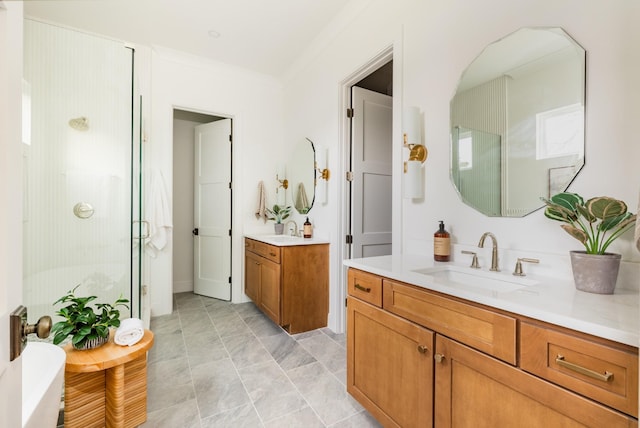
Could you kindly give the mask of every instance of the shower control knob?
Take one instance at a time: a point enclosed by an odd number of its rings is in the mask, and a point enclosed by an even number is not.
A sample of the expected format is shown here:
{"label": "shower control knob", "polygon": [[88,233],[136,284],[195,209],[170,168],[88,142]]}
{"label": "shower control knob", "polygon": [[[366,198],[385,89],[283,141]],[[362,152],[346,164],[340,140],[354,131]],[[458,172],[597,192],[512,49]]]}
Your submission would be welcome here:
{"label": "shower control knob", "polygon": [[52,325],[52,320],[50,316],[46,315],[39,318],[38,322],[35,324],[24,324],[24,330],[23,334],[26,338],[26,335],[34,333],[36,334],[38,338],[42,338],[43,339],[48,337],[50,333]]}

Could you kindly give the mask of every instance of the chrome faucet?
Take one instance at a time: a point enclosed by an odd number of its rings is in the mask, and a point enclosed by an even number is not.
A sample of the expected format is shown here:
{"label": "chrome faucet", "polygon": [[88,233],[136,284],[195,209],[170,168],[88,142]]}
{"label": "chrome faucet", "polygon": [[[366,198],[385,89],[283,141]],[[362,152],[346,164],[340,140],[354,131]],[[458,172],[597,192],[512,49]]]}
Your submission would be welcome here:
{"label": "chrome faucet", "polygon": [[481,237],[477,247],[483,248],[485,239],[488,235],[492,240],[493,247],[492,250],[492,258],[490,271],[496,271],[496,272],[500,271],[498,264],[498,246],[496,237],[490,232],[485,232]]}
{"label": "chrome faucet", "polygon": [[285,228],[289,229],[288,227],[290,223],[293,223],[294,227],[294,228],[291,232],[291,236],[298,236],[298,228],[297,224],[294,220],[290,220],[285,224]]}

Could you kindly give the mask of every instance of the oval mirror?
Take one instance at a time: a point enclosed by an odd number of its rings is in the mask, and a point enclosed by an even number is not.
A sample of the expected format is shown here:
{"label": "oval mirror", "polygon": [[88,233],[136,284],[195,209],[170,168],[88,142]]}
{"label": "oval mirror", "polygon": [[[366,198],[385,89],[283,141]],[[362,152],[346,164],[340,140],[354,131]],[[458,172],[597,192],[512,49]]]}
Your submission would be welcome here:
{"label": "oval mirror", "polygon": [[541,196],[546,197],[565,190],[584,164],[585,51],[560,28],[522,28],[485,48],[463,73],[450,106],[451,132],[451,154],[450,177],[462,201],[487,216],[522,217],[542,207]]}
{"label": "oval mirror", "polygon": [[287,177],[291,191],[292,204],[298,213],[303,214],[307,214],[313,206],[315,198],[315,151],[313,143],[307,138],[297,144],[287,165]]}

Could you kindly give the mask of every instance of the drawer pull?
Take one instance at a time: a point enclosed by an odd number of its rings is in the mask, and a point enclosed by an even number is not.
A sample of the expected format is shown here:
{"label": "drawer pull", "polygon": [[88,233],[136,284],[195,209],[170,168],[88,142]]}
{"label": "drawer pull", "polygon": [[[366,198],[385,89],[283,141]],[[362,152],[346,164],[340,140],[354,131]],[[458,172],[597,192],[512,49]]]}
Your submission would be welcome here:
{"label": "drawer pull", "polygon": [[371,288],[369,287],[365,287],[360,285],[360,284],[357,283],[353,286],[357,289],[367,293],[371,292]]}
{"label": "drawer pull", "polygon": [[417,348],[418,352],[422,354],[426,354],[428,352],[428,348],[426,346],[422,345],[418,345]]}
{"label": "drawer pull", "polygon": [[586,368],[570,362],[566,361],[562,355],[557,355],[555,360],[557,364],[568,369],[572,370],[576,372],[595,379],[607,382],[613,379],[613,373],[607,372],[607,371],[603,374]]}
{"label": "drawer pull", "polygon": [[269,252],[270,256],[275,257],[276,255],[276,253],[274,252]]}

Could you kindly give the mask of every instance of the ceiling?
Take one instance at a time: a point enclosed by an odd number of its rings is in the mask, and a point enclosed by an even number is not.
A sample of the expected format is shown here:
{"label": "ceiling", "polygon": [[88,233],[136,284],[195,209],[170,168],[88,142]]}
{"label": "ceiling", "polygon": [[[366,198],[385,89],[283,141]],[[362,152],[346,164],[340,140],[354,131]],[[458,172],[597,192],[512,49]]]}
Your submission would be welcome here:
{"label": "ceiling", "polygon": [[123,0],[24,0],[25,16],[82,30],[135,44],[168,48],[239,66],[277,77],[282,77],[295,61],[333,19],[344,13],[349,2],[343,0]]}

